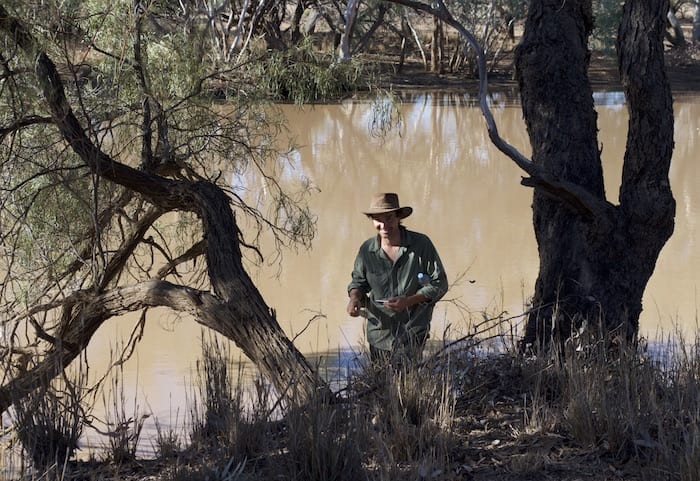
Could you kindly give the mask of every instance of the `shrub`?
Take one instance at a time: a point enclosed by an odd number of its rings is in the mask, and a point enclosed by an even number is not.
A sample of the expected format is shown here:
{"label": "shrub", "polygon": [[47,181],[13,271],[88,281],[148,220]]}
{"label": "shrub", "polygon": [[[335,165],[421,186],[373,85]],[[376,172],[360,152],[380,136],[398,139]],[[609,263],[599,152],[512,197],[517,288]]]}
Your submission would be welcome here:
{"label": "shrub", "polygon": [[288,101],[298,104],[329,101],[336,100],[347,94],[359,90],[367,73],[361,63],[354,58],[341,62],[337,62],[330,56],[314,52],[311,41],[305,41],[298,45],[283,51],[271,52],[258,71],[262,84],[272,99],[276,101]]}

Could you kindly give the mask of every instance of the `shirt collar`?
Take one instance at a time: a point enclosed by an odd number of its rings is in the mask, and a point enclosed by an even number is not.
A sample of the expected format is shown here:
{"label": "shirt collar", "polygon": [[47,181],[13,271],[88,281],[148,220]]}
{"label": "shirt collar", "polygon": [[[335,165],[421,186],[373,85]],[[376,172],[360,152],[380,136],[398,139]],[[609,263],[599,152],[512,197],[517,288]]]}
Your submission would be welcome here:
{"label": "shirt collar", "polygon": [[[412,237],[410,232],[402,225],[399,226],[401,235],[401,239],[400,248],[402,248],[410,245],[412,241]],[[373,239],[373,241],[370,247],[370,251],[375,252],[379,252],[381,249],[381,244],[380,239],[378,234]]]}

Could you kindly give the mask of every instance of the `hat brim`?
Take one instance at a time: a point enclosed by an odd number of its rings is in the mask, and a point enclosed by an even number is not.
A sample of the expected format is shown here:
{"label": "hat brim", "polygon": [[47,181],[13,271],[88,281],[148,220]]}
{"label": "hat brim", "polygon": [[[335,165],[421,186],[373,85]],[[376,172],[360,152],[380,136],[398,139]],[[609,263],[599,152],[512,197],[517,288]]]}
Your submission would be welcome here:
{"label": "hat brim", "polygon": [[401,219],[405,218],[411,215],[413,210],[412,207],[405,206],[398,208],[392,208],[382,209],[380,208],[376,209],[372,209],[362,212],[368,216],[377,215],[392,212],[396,212],[397,217]]}

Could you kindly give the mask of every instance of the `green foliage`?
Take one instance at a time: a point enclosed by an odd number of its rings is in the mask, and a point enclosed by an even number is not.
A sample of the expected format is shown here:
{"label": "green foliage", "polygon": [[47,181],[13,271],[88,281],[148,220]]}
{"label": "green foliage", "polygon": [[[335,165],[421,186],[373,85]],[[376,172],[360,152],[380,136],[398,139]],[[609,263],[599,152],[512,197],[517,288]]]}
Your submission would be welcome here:
{"label": "green foliage", "polygon": [[[266,199],[280,206],[271,220],[239,197],[235,201],[252,225],[272,232],[281,239],[278,245],[309,244],[314,232],[314,219],[304,201],[312,186],[304,181],[291,186],[276,181],[287,159],[278,152],[282,118],[255,93],[259,82],[249,76],[221,72],[218,65],[202,54],[204,41],[185,33],[167,2],[145,2],[141,5],[140,66],[133,57],[137,20],[132,2],[91,1],[70,3],[44,2],[41,8],[31,2],[8,2],[19,18],[34,18],[38,24],[33,33],[59,64],[69,101],[90,138],[110,157],[127,165],[139,166],[144,150],[144,97],[154,100],[162,109],[162,118],[156,108],[150,108],[151,150],[158,154],[159,126],[166,126],[170,159],[177,159],[177,176],[215,181],[225,190],[231,187],[225,172],[261,177],[266,187]],[[6,269],[16,284],[10,296],[28,303],[75,260],[97,275],[110,259],[96,254],[113,253],[144,205],[135,202],[117,211],[112,222],[95,225],[96,218],[122,191],[91,175],[81,159],[64,143],[50,123],[22,128],[0,145],[0,173],[4,190],[0,223],[3,228],[5,254],[9,254]],[[16,75],[0,97],[3,127],[31,114],[49,117],[31,77]],[[14,48],[7,64],[18,71],[32,72]],[[38,27],[46,24],[51,16],[60,24],[70,24],[72,29],[49,31]],[[175,238],[196,241],[200,235],[190,221],[187,236]],[[188,248],[187,244],[164,247],[164,251],[181,252]],[[226,96],[226,105],[212,103],[213,95]],[[141,254],[152,255],[152,244],[141,250]],[[49,275],[37,275],[42,270]]]}
{"label": "green foliage", "polygon": [[31,297],[34,290],[42,288],[43,282],[36,283],[36,272],[46,269],[47,275],[42,281],[50,281],[53,276],[67,268],[73,262],[80,261],[86,241],[85,233],[90,231],[94,222],[92,205],[96,202],[106,201],[112,194],[110,186],[97,182],[71,151],[65,150],[46,129],[40,127],[27,130],[15,137],[13,148],[0,147],[4,161],[0,162],[0,176],[3,180],[3,200],[0,219],[5,235],[14,234],[11,238],[12,256],[3,260],[12,265],[13,279],[17,284],[17,300],[26,300]]}
{"label": "green foliage", "polygon": [[332,101],[361,89],[366,78],[366,73],[363,66],[357,59],[353,58],[343,62],[336,62],[331,56],[315,52],[311,41],[307,40],[296,46],[283,51],[272,52],[264,62],[258,67],[257,74],[260,78],[261,85],[265,88],[271,98],[278,101],[289,101],[299,104]]}
{"label": "green foliage", "polygon": [[595,0],[593,3],[595,26],[591,36],[591,41],[594,48],[603,52],[609,53],[614,51],[618,27],[622,13],[622,2],[611,0]]}
{"label": "green foliage", "polygon": [[373,137],[384,138],[393,130],[398,131],[400,136],[403,125],[403,120],[401,112],[401,98],[392,92],[386,92],[375,96],[372,101],[371,108],[371,114],[369,124],[369,130]]}
{"label": "green foliage", "polygon": [[[500,0],[496,1],[484,0],[470,1],[461,0],[450,3],[450,8],[455,18],[474,34],[485,54],[488,64],[493,65],[498,59],[505,44],[513,41],[513,37],[515,24],[525,18],[527,3],[513,0]],[[462,67],[466,68],[470,75],[476,75],[476,64],[475,53],[471,47],[464,39],[460,39],[456,50],[453,55],[451,68],[456,69]]]}

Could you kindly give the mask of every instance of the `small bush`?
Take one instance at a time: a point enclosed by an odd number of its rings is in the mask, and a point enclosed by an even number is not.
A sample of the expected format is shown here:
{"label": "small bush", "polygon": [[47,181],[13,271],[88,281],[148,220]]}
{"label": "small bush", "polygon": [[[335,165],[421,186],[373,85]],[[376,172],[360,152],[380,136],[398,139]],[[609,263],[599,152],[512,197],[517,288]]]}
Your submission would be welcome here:
{"label": "small bush", "polygon": [[396,463],[415,462],[420,461],[421,465],[433,465],[444,466],[453,440],[451,433],[455,407],[455,392],[451,386],[451,376],[449,368],[438,370],[427,367],[413,367],[411,368],[394,370],[390,368],[370,371],[369,376],[375,378],[368,382],[376,387],[373,398],[369,401],[371,407],[367,421],[370,425],[369,433],[379,455],[390,458]]}
{"label": "small bush", "polygon": [[289,479],[302,479],[306,481],[357,481],[365,478],[363,473],[361,444],[356,434],[358,427],[353,416],[343,406],[330,406],[319,402],[303,409],[293,411],[286,416],[288,431],[286,462],[282,463]]}

